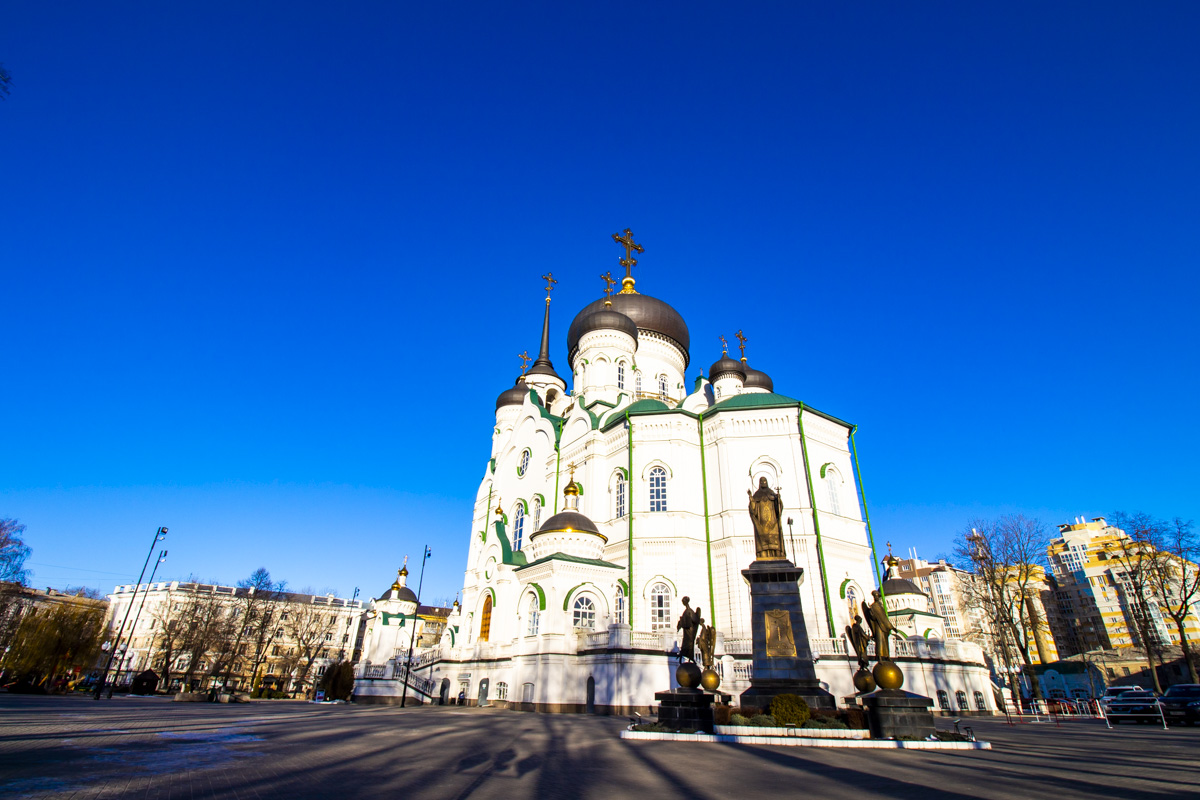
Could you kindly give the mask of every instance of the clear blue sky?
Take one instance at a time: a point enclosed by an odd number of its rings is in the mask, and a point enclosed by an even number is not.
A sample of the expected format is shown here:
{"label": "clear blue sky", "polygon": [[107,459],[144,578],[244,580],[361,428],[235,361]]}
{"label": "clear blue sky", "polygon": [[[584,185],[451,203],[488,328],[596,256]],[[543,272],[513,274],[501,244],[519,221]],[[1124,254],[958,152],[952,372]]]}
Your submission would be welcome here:
{"label": "clear blue sky", "polygon": [[638,287],[678,307],[692,327],[692,377],[720,354],[716,336],[746,330],[751,363],[772,373],[778,390],[855,423],[876,539],[936,556],[971,516],[1020,511],[1054,523],[1120,509],[1199,519],[1196,324],[1200,235],[1200,7],[1197,3],[557,3],[17,2],[2,15],[0,58],[14,77],[11,97],[0,104],[0,294],[3,298],[0,515],[25,521],[37,585],[111,584],[135,577],[156,526],[171,527],[164,575],[235,581],[262,564],[294,586],[381,593],[404,555],[432,545],[426,596],[452,596],[462,581],[472,499],[487,460],[495,395],[513,383],[519,350],[537,348],[544,272],[556,274],[552,359],[566,373],[565,324],[601,287],[597,274],[618,264],[610,234],[629,225],[645,246]]}

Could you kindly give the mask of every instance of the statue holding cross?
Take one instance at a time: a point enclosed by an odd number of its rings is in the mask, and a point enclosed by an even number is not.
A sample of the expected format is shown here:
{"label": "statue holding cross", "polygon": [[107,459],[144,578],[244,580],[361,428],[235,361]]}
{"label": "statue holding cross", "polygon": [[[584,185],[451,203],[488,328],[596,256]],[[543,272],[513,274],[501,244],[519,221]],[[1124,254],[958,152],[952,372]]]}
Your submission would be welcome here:
{"label": "statue holding cross", "polygon": [[643,253],[644,249],[642,245],[634,242],[632,233],[630,228],[626,228],[623,235],[615,233],[611,235],[615,242],[624,246],[626,253],[624,258],[620,259],[619,264],[626,268],[626,276],[622,281],[622,294],[636,293],[633,288],[632,267],[637,265],[637,259],[633,257],[633,252]]}

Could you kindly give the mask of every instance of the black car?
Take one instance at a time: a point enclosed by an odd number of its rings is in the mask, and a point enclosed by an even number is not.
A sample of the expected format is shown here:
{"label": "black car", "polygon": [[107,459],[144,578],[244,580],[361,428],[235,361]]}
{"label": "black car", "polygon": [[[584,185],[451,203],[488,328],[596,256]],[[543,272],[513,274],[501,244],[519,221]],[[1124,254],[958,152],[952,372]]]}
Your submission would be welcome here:
{"label": "black car", "polygon": [[1161,722],[1157,696],[1152,692],[1145,690],[1136,690],[1123,693],[1109,703],[1107,714],[1110,724],[1116,724],[1123,721],[1130,720],[1141,723],[1148,722]]}
{"label": "black car", "polygon": [[1168,688],[1161,700],[1162,711],[1169,723],[1182,722],[1190,725],[1194,725],[1200,722],[1200,684],[1180,684]]}

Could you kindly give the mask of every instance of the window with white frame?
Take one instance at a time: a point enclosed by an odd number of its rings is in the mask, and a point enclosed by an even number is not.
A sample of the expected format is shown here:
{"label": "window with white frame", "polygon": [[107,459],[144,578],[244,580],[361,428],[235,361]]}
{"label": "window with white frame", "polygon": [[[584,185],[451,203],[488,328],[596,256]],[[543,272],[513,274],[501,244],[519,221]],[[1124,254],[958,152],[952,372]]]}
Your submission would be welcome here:
{"label": "window with white frame", "polygon": [[650,488],[650,512],[667,512],[667,471],[661,467],[655,467],[650,472],[649,478]]}
{"label": "window with white frame", "polygon": [[616,478],[616,482],[614,491],[615,499],[615,517],[620,518],[626,516],[626,497],[627,489],[625,476],[619,472]]}
{"label": "window with white frame", "polygon": [[590,630],[594,629],[596,616],[595,605],[591,598],[585,595],[580,595],[575,600],[573,606],[573,627],[580,629]]}
{"label": "window with white frame", "polygon": [[501,682],[496,685],[496,700],[507,700],[508,690],[508,684],[505,682]]}
{"label": "window with white frame", "polygon": [[513,548],[516,552],[522,549],[525,520],[524,504],[518,503],[514,512],[513,531]]}
{"label": "window with white frame", "polygon": [[669,397],[668,377],[664,374],[660,374],[658,377],[658,388],[660,399],[666,401]]}
{"label": "window with white frame", "polygon": [[837,515],[841,515],[841,511],[839,497],[839,488],[840,480],[835,469],[829,468],[826,470],[825,481],[829,500],[830,512]]}
{"label": "window with white frame", "polygon": [[517,473],[519,477],[523,477],[527,470],[530,462],[531,452],[529,449],[525,449],[522,453],[518,464]]}
{"label": "window with white frame", "polygon": [[635,371],[635,394],[639,396],[642,394],[642,376],[640,371]]}
{"label": "window with white frame", "polygon": [[527,629],[527,636],[534,636],[538,634],[540,622],[540,604],[537,596],[531,596],[528,605],[527,618],[528,616]]}
{"label": "window with white frame", "polygon": [[540,519],[542,508],[542,503],[540,497],[535,497],[533,504],[533,520],[531,534],[536,532],[540,527]]}
{"label": "window with white frame", "polygon": [[617,386],[618,390],[625,390],[625,362],[618,362],[617,367]]}
{"label": "window with white frame", "polygon": [[650,599],[650,625],[652,631],[667,630],[671,629],[670,612],[671,591],[665,583],[657,583],[651,588]]}

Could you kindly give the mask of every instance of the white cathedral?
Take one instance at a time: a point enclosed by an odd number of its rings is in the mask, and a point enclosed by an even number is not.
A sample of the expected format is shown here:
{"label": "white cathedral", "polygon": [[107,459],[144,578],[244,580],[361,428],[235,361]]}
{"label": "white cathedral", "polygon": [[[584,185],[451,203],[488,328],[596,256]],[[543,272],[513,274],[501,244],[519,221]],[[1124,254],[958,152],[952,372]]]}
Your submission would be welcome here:
{"label": "white cathedral", "polygon": [[[768,374],[741,359],[722,352],[704,376],[688,381],[690,336],[685,319],[666,302],[636,290],[632,270],[639,247],[628,230],[615,239],[626,247],[622,288],[587,305],[575,315],[567,334],[570,383],[550,363],[550,276],[539,353],[532,366],[497,398],[490,453],[477,491],[462,593],[437,647],[412,655],[410,690],[427,702],[449,697],[528,710],[620,713],[651,708],[655,692],[673,687],[678,620],[685,596],[719,632],[716,668],[723,678],[719,691],[735,696],[749,687],[751,648],[750,593],[741,573],[756,557],[747,494],[764,477],[783,499],[787,558],[805,571],[799,588],[819,680],[839,701],[854,694],[852,676],[858,667],[844,630],[876,584],[875,556],[858,482],[851,424],[777,392]],[[905,689],[941,699],[942,710],[991,713],[996,706],[982,654],[974,644],[915,636],[893,644],[894,659],[906,673]],[[388,663],[362,665],[354,696],[361,702],[394,702],[407,653],[398,648]]]}

